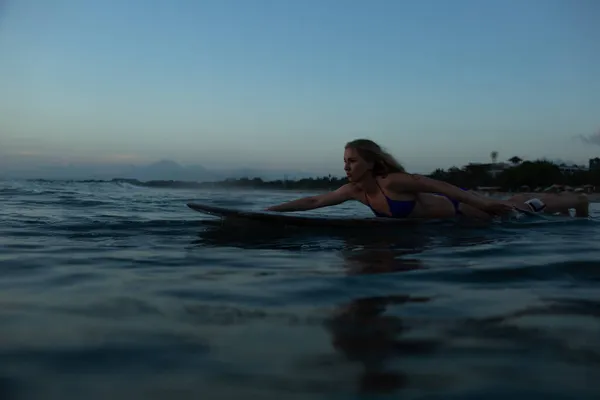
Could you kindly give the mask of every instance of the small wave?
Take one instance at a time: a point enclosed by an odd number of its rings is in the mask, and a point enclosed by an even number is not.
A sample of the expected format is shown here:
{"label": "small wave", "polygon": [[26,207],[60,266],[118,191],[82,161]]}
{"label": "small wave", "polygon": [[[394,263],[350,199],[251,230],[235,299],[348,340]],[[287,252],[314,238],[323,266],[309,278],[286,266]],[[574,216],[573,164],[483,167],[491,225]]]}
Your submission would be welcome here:
{"label": "small wave", "polygon": [[126,182],[110,182],[110,184],[113,184],[120,188],[129,190],[134,189],[142,188],[143,186],[130,183]]}
{"label": "small wave", "polygon": [[111,206],[114,204],[110,201],[104,200],[97,200],[77,198],[72,196],[48,196],[50,197],[34,198],[36,199],[27,200],[26,205],[28,207],[33,207],[38,206],[41,208],[45,208],[49,206],[56,206],[65,207],[65,209],[72,208],[93,208],[103,206]]}
{"label": "small wave", "polygon": [[115,178],[109,182],[111,182],[122,187],[134,187],[157,188],[182,189],[199,188],[208,186],[207,184],[199,182],[191,181],[163,180],[159,180],[141,181],[137,179],[133,179]]}
{"label": "small wave", "polygon": [[20,188],[0,188],[0,196],[5,196],[9,197],[18,196],[40,196],[55,195],[63,192],[62,191],[31,188]]}
{"label": "small wave", "polygon": [[112,202],[104,200],[97,200],[83,199],[75,198],[71,196],[63,196],[59,198],[59,204],[69,207],[80,207],[87,208],[103,206],[112,205]]}
{"label": "small wave", "polygon": [[[199,221],[189,220],[170,220],[166,219],[162,220],[139,220],[123,219],[109,220],[88,219],[84,222],[78,223],[70,223],[58,225],[53,225],[52,230],[66,232],[77,233],[86,232],[84,233],[94,234],[98,232],[125,231],[129,231],[133,234],[139,231],[147,231],[148,229],[185,228],[195,227],[199,226]],[[173,234],[181,234],[174,231]]]}
{"label": "small wave", "polygon": [[486,269],[471,268],[465,267],[461,268],[455,267],[451,269],[426,271],[414,275],[407,279],[439,281],[443,282],[474,283],[486,285],[491,285],[517,283],[551,281],[589,282],[600,281],[600,262],[588,260],[589,261],[569,261],[546,264],[499,267]]}
{"label": "small wave", "polygon": [[29,193],[32,191],[28,191],[16,188],[0,188],[0,195],[12,196],[17,195],[21,195]]}

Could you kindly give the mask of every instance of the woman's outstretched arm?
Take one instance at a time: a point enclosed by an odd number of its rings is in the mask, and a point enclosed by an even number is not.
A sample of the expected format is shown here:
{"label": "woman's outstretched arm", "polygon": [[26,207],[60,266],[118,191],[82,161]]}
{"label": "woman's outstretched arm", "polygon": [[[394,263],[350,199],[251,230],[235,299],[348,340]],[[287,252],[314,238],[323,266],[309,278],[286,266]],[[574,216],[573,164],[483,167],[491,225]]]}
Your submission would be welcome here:
{"label": "woman's outstretched arm", "polygon": [[491,214],[504,214],[512,211],[513,207],[503,202],[497,201],[473,194],[468,191],[461,189],[454,185],[445,182],[419,175],[399,174],[393,178],[391,184],[397,186],[398,190],[418,192],[440,193],[461,202]]}
{"label": "woman's outstretched arm", "polygon": [[266,211],[276,211],[280,212],[293,211],[305,211],[340,204],[346,201],[353,199],[353,188],[349,183],[335,190],[330,192],[314,196],[309,196],[272,206],[267,208]]}

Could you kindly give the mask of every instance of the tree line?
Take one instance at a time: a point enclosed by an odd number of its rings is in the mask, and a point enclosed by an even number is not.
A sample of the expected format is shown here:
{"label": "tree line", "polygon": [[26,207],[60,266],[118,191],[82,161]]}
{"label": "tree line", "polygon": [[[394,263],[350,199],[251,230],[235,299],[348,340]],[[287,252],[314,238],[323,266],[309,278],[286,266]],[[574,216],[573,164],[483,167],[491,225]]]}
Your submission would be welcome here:
{"label": "tree line", "polygon": [[[577,187],[588,185],[600,187],[600,169],[594,170],[581,170],[573,172],[563,172],[560,165],[544,159],[529,161],[523,161],[516,156],[508,160],[513,164],[503,169],[496,167],[497,163],[487,164],[469,164],[461,168],[437,169],[426,176],[453,184],[466,189],[475,189],[479,187],[494,187],[502,191],[518,191],[526,187],[531,189],[544,188],[556,184]],[[250,178],[228,179],[224,181],[207,183],[204,185],[217,186],[229,186],[255,188],[310,190],[330,190],[347,183],[347,179],[329,176],[322,177],[298,179],[300,180],[279,180],[265,181],[260,178]]]}
{"label": "tree line", "polygon": [[432,178],[442,180],[464,188],[473,189],[480,187],[496,187],[503,191],[518,191],[526,187],[532,190],[546,187],[556,184],[575,187],[580,187],[587,185],[600,186],[600,170],[579,170],[571,172],[563,172],[560,165],[547,160],[536,160],[532,161],[514,162],[512,166],[494,171],[493,167],[488,164],[470,164],[460,168],[453,167],[446,170],[437,169],[428,176]]}

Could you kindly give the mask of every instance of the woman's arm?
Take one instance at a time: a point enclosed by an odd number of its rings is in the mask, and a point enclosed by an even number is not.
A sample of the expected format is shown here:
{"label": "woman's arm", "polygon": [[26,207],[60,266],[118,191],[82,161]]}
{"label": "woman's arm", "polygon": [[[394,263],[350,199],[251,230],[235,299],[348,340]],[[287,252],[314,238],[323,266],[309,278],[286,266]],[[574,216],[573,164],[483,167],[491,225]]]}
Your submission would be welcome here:
{"label": "woman's arm", "polygon": [[276,211],[280,212],[293,211],[304,211],[324,207],[336,205],[344,202],[353,199],[353,191],[350,184],[347,184],[334,191],[314,196],[305,197],[266,208],[266,211]]}
{"label": "woman's arm", "polygon": [[508,212],[513,208],[501,202],[495,201],[481,196],[475,195],[465,190],[463,190],[449,183],[437,180],[420,175],[401,174],[397,174],[389,181],[393,188],[399,191],[425,192],[432,193],[440,193],[458,201],[472,206],[486,212],[496,213]]}

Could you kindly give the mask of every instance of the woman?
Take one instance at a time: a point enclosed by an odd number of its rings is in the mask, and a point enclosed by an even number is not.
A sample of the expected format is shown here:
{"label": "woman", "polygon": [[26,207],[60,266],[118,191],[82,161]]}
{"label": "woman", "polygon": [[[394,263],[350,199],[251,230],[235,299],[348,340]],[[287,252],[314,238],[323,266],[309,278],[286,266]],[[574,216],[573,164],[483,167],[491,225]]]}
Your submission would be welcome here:
{"label": "woman", "polygon": [[370,207],[374,214],[379,217],[432,219],[453,217],[459,215],[481,219],[489,219],[493,216],[513,213],[515,208],[532,211],[561,212],[565,208],[577,208],[573,199],[569,202],[562,201],[555,205],[552,198],[545,197],[543,201],[536,198],[517,198],[506,201],[499,201],[483,197],[444,182],[417,175],[407,173],[401,165],[389,154],[381,149],[379,145],[369,139],[357,139],[346,144],[344,155],[345,170],[349,182],[334,191],[319,195],[306,197],[269,207],[266,211],[302,211],[336,205],[349,200],[356,200]]}

